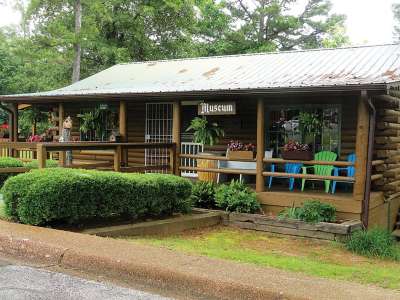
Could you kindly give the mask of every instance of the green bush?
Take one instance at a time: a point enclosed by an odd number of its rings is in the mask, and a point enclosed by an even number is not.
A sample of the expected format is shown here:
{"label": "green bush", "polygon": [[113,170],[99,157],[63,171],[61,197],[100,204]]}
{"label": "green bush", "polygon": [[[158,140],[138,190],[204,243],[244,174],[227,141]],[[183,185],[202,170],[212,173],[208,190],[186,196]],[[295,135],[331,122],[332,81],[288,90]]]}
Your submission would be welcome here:
{"label": "green bush", "polygon": [[216,206],[223,209],[227,211],[235,212],[250,213],[254,213],[260,211],[260,205],[256,198],[256,193],[242,183],[238,181],[233,180],[229,185],[222,185],[217,188],[215,198],[216,202]]}
{"label": "green bush", "polygon": [[351,251],[360,255],[371,257],[387,258],[388,259],[400,260],[400,249],[396,247],[394,238],[391,235],[389,231],[377,227],[367,231],[363,230],[356,231],[347,241],[346,244],[346,248]]}
{"label": "green bush", "polygon": [[54,222],[61,222],[75,223],[85,219],[94,218],[104,218],[118,216],[126,216],[132,218],[136,218],[148,216],[155,216],[170,215],[176,212],[188,212],[191,208],[191,183],[186,179],[170,175],[154,174],[134,174],[58,168],[35,170],[13,177],[6,181],[1,191],[4,195],[5,209],[7,216],[23,223],[36,225]]}
{"label": "green bush", "polygon": [[299,219],[300,220],[311,223],[326,222],[334,222],[336,219],[336,208],[330,204],[322,203],[318,201],[305,201],[301,207],[296,207],[288,208],[283,211],[279,214],[279,218]]}
{"label": "green bush", "polygon": [[214,208],[216,207],[215,202],[216,184],[212,182],[200,181],[198,181],[193,185],[192,190],[192,194],[191,198],[195,207],[205,208],[209,209]]}
{"label": "green bush", "polygon": [[0,157],[0,186],[10,177],[16,175],[16,173],[1,173],[1,168],[11,168],[24,167],[24,166],[23,162],[16,158],[8,157]]}
{"label": "green bush", "polygon": [[[32,161],[25,163],[25,167],[31,169],[38,169],[39,165],[38,160],[32,160]],[[49,159],[50,160],[46,160],[46,168],[54,168],[59,166],[58,161]]]}

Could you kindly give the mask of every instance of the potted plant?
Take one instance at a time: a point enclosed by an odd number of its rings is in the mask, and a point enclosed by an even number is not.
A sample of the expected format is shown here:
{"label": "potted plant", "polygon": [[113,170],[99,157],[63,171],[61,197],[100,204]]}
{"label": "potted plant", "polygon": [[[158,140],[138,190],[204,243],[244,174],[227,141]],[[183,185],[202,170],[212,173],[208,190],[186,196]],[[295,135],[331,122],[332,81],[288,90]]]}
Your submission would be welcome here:
{"label": "potted plant", "polygon": [[322,124],[321,123],[320,118],[317,113],[304,112],[300,112],[299,117],[299,130],[301,134],[302,139],[302,143],[308,144],[312,144],[312,149],[314,153],[315,151],[315,136],[321,133],[321,128]]}
{"label": "potted plant", "polygon": [[292,160],[312,160],[313,158],[313,154],[309,145],[307,144],[303,144],[296,141],[289,141],[289,142],[285,144],[282,153],[282,157],[283,159]]}
{"label": "potted plant", "polygon": [[254,159],[255,147],[255,145],[250,143],[249,144],[245,144],[241,142],[236,140],[236,141],[232,140],[228,145],[227,157],[232,160],[238,160],[247,159],[249,160]]}
{"label": "potted plant", "polygon": [[[205,145],[212,146],[218,142],[220,138],[224,136],[224,130],[216,123],[211,123],[205,118],[196,117],[191,121],[190,125],[186,130],[186,132],[193,131],[193,142],[198,143]],[[203,168],[216,168],[217,160],[197,159],[197,166]],[[205,172],[198,172],[198,179],[204,181],[208,181],[212,182],[216,181],[217,173]],[[216,155],[211,152],[203,152],[200,154],[205,156],[209,155]]]}

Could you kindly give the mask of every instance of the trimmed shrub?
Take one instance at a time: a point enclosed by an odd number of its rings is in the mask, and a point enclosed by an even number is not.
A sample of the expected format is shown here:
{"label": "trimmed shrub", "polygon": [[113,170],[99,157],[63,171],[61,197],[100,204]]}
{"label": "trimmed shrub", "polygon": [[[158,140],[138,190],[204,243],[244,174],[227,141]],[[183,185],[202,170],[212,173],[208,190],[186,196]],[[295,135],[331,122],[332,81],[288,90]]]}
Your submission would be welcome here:
{"label": "trimmed shrub", "polygon": [[119,216],[126,216],[132,218],[138,218],[148,216],[157,216],[170,215],[176,212],[188,212],[191,208],[191,182],[185,179],[171,175],[155,174],[127,174],[111,172],[57,168],[36,170],[13,177],[6,181],[1,191],[4,195],[5,209],[7,216],[26,224],[39,225],[57,221],[72,223],[76,223],[82,220],[97,217],[103,218]]}
{"label": "trimmed shrub", "polygon": [[1,173],[1,168],[11,168],[24,167],[24,166],[23,162],[16,158],[10,157],[0,157],[0,186],[10,177],[16,175],[16,173]]}
{"label": "trimmed shrub", "polygon": [[[39,165],[38,160],[33,160],[24,164],[25,167],[31,169],[38,169]],[[46,160],[46,168],[52,168],[59,167],[58,161],[49,159],[50,160]]]}
{"label": "trimmed shrub", "polygon": [[242,183],[238,181],[232,180],[229,185],[222,185],[217,188],[216,193],[216,203],[217,207],[221,208],[227,211],[235,212],[248,213],[254,213],[260,211],[261,208],[259,203],[256,198],[256,193]]}
{"label": "trimmed shrub", "polygon": [[216,207],[215,200],[215,195],[217,186],[215,183],[211,182],[201,181],[197,181],[197,182],[193,184],[192,190],[192,194],[191,198],[195,207],[210,209]]}
{"label": "trimmed shrub", "polygon": [[336,208],[330,204],[322,203],[319,201],[305,201],[301,207],[296,207],[288,208],[281,212],[278,217],[281,218],[298,219],[309,223],[328,222],[335,222],[336,218]]}
{"label": "trimmed shrub", "polygon": [[389,259],[400,260],[400,249],[395,246],[395,240],[391,235],[389,231],[377,227],[367,231],[363,230],[360,230],[352,234],[346,243],[346,248],[351,251],[360,255],[371,257],[376,257]]}

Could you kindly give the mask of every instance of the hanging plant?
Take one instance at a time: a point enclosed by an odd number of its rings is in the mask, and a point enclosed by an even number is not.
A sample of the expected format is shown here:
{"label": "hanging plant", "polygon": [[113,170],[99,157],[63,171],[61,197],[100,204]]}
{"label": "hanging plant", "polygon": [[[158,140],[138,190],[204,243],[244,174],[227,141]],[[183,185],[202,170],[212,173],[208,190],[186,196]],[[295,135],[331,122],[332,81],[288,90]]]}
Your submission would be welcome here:
{"label": "hanging plant", "polygon": [[196,117],[191,122],[190,126],[186,130],[186,132],[193,130],[194,131],[193,136],[193,141],[196,143],[200,143],[204,145],[208,145],[212,146],[218,142],[220,138],[224,136],[224,130],[216,123],[212,123],[208,122],[208,120],[204,118]]}

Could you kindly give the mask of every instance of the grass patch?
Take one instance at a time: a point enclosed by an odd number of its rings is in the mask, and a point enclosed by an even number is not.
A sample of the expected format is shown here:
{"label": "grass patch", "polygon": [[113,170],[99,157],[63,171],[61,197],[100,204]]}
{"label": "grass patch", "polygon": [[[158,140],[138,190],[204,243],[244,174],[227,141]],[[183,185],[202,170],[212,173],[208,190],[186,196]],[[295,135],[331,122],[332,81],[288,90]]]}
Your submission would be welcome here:
{"label": "grass patch", "polygon": [[271,235],[267,235],[262,233],[224,228],[210,230],[196,231],[179,236],[130,239],[132,241],[163,247],[188,253],[252,264],[263,267],[272,267],[284,270],[302,273],[313,276],[357,282],[365,284],[372,284],[391,289],[400,289],[400,264],[396,262],[359,256],[347,251],[343,245],[338,243],[294,238]]}

